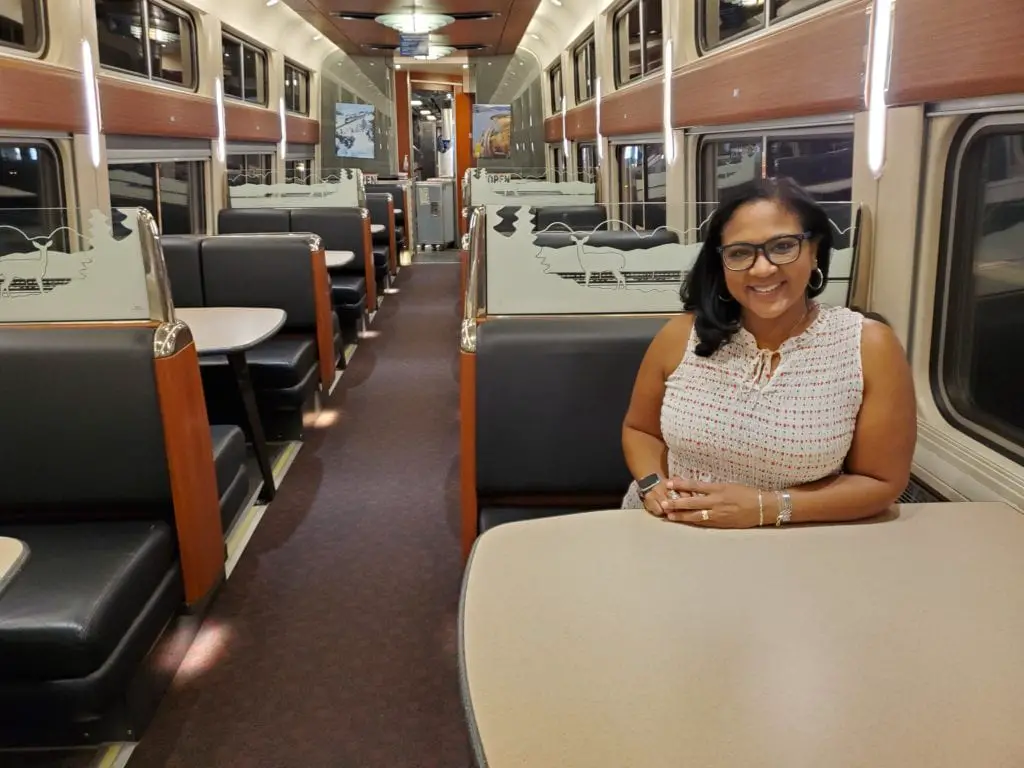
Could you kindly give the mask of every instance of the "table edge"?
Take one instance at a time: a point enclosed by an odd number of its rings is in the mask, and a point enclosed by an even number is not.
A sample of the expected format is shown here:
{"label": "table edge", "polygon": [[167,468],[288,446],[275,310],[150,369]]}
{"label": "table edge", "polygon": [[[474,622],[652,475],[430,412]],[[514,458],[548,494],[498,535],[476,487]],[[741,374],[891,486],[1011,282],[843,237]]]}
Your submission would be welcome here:
{"label": "table edge", "polygon": [[16,539],[22,546],[22,551],[18,558],[16,559],[7,573],[0,577],[0,598],[13,581],[16,576],[20,573],[29,556],[30,548],[28,544],[22,540]]}
{"label": "table edge", "polygon": [[465,565],[459,599],[457,622],[458,670],[461,701],[472,748],[475,768],[488,768],[488,764],[474,711],[466,666],[465,641],[465,610],[469,581],[477,546],[487,531],[475,538]]}
{"label": "table edge", "polygon": [[175,319],[188,325],[188,321],[176,314],[183,309],[187,312],[193,309],[199,310],[210,309],[221,309],[268,310],[281,313],[275,326],[261,337],[247,344],[228,348],[213,348],[197,352],[202,355],[230,355],[245,352],[274,336],[283,326],[287,320],[287,311],[274,307],[192,307],[175,309]]}

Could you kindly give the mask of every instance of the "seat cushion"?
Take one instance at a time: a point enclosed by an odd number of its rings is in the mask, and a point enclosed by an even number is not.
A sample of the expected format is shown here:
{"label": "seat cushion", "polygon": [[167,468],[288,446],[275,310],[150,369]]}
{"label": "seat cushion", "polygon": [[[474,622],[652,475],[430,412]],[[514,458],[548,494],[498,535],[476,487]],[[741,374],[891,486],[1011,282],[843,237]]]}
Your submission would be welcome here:
{"label": "seat cushion", "polygon": [[374,264],[377,269],[386,268],[388,265],[388,247],[382,248],[374,248],[373,250]]}
{"label": "seat cushion", "polygon": [[175,534],[165,522],[131,521],[67,524],[41,524],[0,527],[0,535],[17,538],[27,543],[30,553],[26,563],[0,598],[0,681],[40,681],[81,678],[98,670],[133,624],[176,561]]}
{"label": "seat cushion", "polygon": [[351,275],[331,273],[332,301],[337,305],[355,305],[366,301],[366,283],[365,278]]}
{"label": "seat cushion", "polygon": [[[317,355],[313,338],[305,335],[286,335],[280,334],[246,352],[246,357],[251,373],[254,389],[284,389],[298,385],[303,381],[309,369],[316,365]],[[199,364],[204,371],[208,368],[227,368],[227,358],[223,356],[202,357]]]}
{"label": "seat cushion", "polygon": [[240,468],[244,468],[246,461],[246,445],[244,433],[240,428],[234,425],[212,425],[210,428],[213,447],[214,458],[219,496],[223,496],[234,481]]}

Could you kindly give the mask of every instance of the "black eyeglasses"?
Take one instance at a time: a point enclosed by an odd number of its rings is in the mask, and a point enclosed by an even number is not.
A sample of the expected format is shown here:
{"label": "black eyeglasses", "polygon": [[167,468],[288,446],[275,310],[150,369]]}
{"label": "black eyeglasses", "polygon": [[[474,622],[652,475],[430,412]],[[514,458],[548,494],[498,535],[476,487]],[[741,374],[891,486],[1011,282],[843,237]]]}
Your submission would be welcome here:
{"label": "black eyeglasses", "polygon": [[719,247],[718,250],[722,257],[724,266],[731,271],[747,271],[756,263],[758,251],[763,252],[768,261],[774,265],[779,266],[794,262],[800,255],[802,243],[812,237],[812,233],[805,232],[798,234],[777,236],[759,244],[751,243],[734,243]]}

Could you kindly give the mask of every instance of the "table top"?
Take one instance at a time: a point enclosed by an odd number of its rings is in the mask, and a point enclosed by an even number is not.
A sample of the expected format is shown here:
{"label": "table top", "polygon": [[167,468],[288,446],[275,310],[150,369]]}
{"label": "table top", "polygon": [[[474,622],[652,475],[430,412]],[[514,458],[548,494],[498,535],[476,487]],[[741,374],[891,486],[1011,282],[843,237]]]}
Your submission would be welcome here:
{"label": "table top", "polygon": [[385,231],[386,227],[382,224],[371,224],[371,233],[376,234]]}
{"label": "table top", "polygon": [[283,325],[286,319],[286,311],[275,308],[218,307],[175,308],[177,319],[187,324],[191,330],[198,354],[202,355],[221,354],[244,351],[257,345],[274,335]]}
{"label": "table top", "polygon": [[355,258],[355,253],[351,251],[337,250],[329,250],[325,252],[326,267],[330,269],[344,266],[352,262]]}
{"label": "table top", "polygon": [[479,537],[466,572],[460,616],[460,654],[464,699],[479,763],[490,768],[525,765],[594,768],[701,766],[707,768],[902,766],[1018,766],[1024,763],[1024,739],[1018,733],[1024,710],[1024,515],[999,503],[903,505],[882,518],[855,524],[740,530],[705,529],[664,522],[641,511],[612,510],[498,526]]}
{"label": "table top", "polygon": [[394,210],[394,214],[397,215],[402,213],[404,209],[400,208],[395,208]]}
{"label": "table top", "polygon": [[9,586],[28,558],[29,552],[27,545],[18,539],[0,536],[0,595]]}

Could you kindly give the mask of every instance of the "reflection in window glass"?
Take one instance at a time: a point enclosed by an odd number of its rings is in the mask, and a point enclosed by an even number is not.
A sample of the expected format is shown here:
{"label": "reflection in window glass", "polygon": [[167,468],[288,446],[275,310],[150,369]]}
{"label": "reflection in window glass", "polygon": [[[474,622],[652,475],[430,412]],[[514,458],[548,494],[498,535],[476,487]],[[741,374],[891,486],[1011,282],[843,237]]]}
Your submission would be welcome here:
{"label": "reflection in window glass", "polygon": [[617,85],[622,85],[663,67],[662,0],[633,0],[619,9],[614,18],[613,34],[615,77]]}
{"label": "reflection in window glass", "polygon": [[824,0],[774,0],[771,7],[771,16],[772,20],[780,20],[788,18],[798,14],[824,2]]}
{"label": "reflection in window glass", "polygon": [[955,412],[963,419],[1003,436],[1019,447],[1024,447],[1024,401],[1019,392],[1024,376],[1024,358],[1016,352],[1024,345],[1024,130],[1016,127],[996,133],[981,132],[972,140],[959,169],[960,184],[956,192],[952,244],[948,254],[948,302],[945,308],[944,337],[945,355],[941,373],[942,384]]}
{"label": "reflection in window glass", "polygon": [[223,81],[225,95],[263,105],[267,105],[268,99],[266,82],[267,74],[266,54],[263,50],[230,35],[222,35],[223,61]]}
{"label": "reflection in window glass", "polygon": [[233,187],[245,184],[273,184],[274,154],[227,154],[226,159],[226,165],[228,185]]}
{"label": "reflection in window glass", "polygon": [[195,42],[193,21],[185,13],[153,0],[96,0],[97,35],[99,58],[102,66],[136,74],[144,77],[182,85],[191,88],[195,86]]}
{"label": "reflection in window glass", "polygon": [[55,249],[68,250],[67,231],[54,231],[68,225],[63,199],[63,189],[60,164],[55,150],[47,143],[35,141],[3,140],[0,144],[0,255],[35,252],[29,241],[37,238],[51,240]]}
{"label": "reflection in window glass", "polygon": [[286,62],[284,69],[284,77],[285,103],[286,109],[292,112],[305,115],[309,113],[309,71]]}
{"label": "reflection in window glass", "polygon": [[150,211],[156,220],[161,234],[199,234],[205,232],[205,206],[203,192],[204,163],[192,161],[167,161],[158,163],[113,164],[109,166],[110,195],[112,208],[124,208],[143,207]]}
{"label": "reflection in window glass", "polygon": [[587,183],[597,183],[597,175],[598,161],[596,144],[579,144],[577,147],[577,168],[578,180]]}
{"label": "reflection in window glass", "polygon": [[639,230],[652,230],[667,224],[666,204],[666,164],[663,144],[622,145],[615,149],[619,166],[620,206],[620,218],[626,223]]}
{"label": "reflection in window glass", "polygon": [[563,91],[562,70],[560,65],[555,65],[549,71],[549,77],[551,104],[551,113],[556,114],[561,112],[562,107]]}
{"label": "reflection in window glass", "polygon": [[574,54],[575,90],[575,100],[577,104],[587,101],[594,96],[594,82],[596,78],[595,41],[591,36],[587,41],[576,48]]}
{"label": "reflection in window glass", "polygon": [[706,48],[711,48],[744,34],[765,28],[764,0],[711,0],[702,0],[703,41]]}
{"label": "reflection in window glass", "polygon": [[287,182],[307,184],[308,185],[312,183],[312,172],[313,160],[287,160],[285,163],[285,173]]}
{"label": "reflection in window glass", "polygon": [[43,46],[43,16],[39,0],[4,0],[0,5],[0,45],[31,51],[40,51]]}
{"label": "reflection in window glass", "polygon": [[567,181],[567,159],[561,144],[552,145],[551,151],[552,155],[552,166],[554,173],[554,180],[558,182]]}

